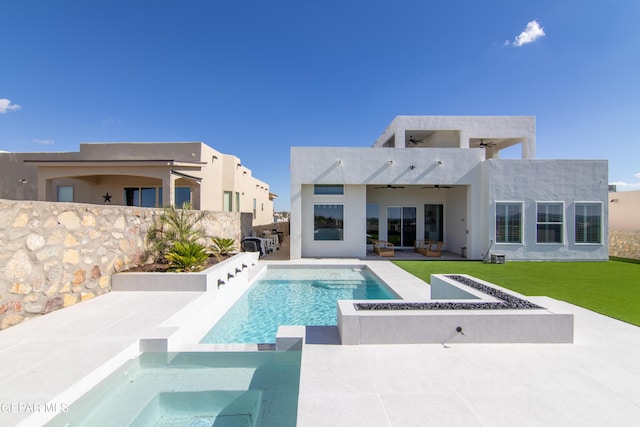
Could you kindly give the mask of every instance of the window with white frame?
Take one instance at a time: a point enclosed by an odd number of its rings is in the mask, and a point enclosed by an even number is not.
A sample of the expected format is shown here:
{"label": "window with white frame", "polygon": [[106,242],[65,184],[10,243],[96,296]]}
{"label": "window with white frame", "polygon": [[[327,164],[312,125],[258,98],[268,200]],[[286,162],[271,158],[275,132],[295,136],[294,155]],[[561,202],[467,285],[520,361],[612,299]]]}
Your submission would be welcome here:
{"label": "window with white frame", "polygon": [[516,202],[498,202],[496,205],[496,243],[522,243],[522,227],[523,207],[522,203]]}
{"label": "window with white frame", "polygon": [[575,204],[575,244],[598,244],[602,243],[602,203],[598,202],[580,202]]}
{"label": "window with white frame", "polygon": [[537,243],[563,243],[563,229],[564,227],[563,202],[537,202],[536,225],[536,239]]}
{"label": "window with white frame", "polygon": [[314,240],[344,240],[344,205],[340,204],[316,204],[314,207]]}
{"label": "window with white frame", "polygon": [[227,212],[231,212],[232,210],[232,192],[230,191],[224,191],[223,194],[223,211]]}

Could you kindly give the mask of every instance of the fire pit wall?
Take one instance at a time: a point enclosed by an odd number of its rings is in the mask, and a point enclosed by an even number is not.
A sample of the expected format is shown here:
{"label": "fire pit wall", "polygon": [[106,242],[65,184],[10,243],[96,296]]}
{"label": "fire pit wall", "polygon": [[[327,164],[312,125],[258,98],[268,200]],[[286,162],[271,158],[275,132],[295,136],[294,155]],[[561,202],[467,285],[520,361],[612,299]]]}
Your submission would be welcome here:
{"label": "fire pit wall", "polygon": [[431,300],[422,302],[394,301],[338,301],[338,328],[342,344],[464,343],[573,343],[573,314],[556,313],[528,301],[524,296],[468,275],[431,275]]}

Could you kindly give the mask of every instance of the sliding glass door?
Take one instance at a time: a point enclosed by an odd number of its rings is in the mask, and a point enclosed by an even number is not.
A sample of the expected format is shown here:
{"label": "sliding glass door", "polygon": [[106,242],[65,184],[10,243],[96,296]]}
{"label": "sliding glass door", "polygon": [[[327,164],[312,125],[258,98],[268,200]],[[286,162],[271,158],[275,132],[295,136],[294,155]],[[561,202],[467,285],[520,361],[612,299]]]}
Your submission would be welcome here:
{"label": "sliding glass door", "polygon": [[443,241],[444,218],[443,213],[443,204],[425,204],[424,207],[425,214],[424,219],[424,238],[427,239],[439,241]]}
{"label": "sliding glass door", "polygon": [[396,246],[403,247],[409,247],[413,246],[416,236],[416,207],[387,207],[387,240]]}

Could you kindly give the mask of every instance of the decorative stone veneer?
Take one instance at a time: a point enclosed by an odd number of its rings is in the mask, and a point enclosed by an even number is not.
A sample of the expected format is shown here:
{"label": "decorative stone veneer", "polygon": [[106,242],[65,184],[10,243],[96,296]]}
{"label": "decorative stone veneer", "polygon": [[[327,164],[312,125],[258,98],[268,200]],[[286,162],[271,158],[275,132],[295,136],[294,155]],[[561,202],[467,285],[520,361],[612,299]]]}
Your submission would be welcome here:
{"label": "decorative stone veneer", "polygon": [[609,252],[610,256],[635,259],[640,259],[640,231],[633,231],[609,229]]}
{"label": "decorative stone veneer", "polygon": [[[88,204],[0,200],[0,329],[5,329],[37,315],[41,315],[81,302],[111,290],[111,274],[128,268],[137,263],[144,249],[146,230],[163,210],[144,208]],[[209,235],[240,240],[240,214],[229,212],[208,212],[202,224]]]}

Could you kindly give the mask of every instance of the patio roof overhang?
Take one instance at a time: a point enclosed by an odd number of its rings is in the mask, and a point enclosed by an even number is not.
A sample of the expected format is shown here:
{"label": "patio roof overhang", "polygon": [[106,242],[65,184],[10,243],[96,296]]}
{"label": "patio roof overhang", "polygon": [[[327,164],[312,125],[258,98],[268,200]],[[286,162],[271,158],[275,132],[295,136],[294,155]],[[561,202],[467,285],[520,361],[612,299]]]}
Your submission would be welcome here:
{"label": "patio roof overhang", "polygon": [[58,167],[98,167],[102,166],[106,167],[115,166],[138,167],[142,166],[146,167],[153,166],[157,166],[195,168],[200,168],[207,163],[203,162],[188,162],[176,161],[171,159],[163,160],[146,160],[142,159],[120,160],[106,160],[102,159],[90,160],[40,160],[33,160],[25,159],[24,162],[35,166]]}

